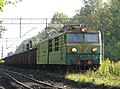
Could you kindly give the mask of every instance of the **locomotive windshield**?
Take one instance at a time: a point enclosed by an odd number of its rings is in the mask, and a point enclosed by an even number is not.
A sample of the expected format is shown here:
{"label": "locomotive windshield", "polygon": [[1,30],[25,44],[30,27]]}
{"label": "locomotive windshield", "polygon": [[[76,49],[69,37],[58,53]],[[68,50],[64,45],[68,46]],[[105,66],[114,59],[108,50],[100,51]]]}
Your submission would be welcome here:
{"label": "locomotive windshield", "polygon": [[69,43],[78,42],[99,42],[99,34],[94,34],[96,33],[92,34],[94,33],[71,33],[67,35],[68,41]]}

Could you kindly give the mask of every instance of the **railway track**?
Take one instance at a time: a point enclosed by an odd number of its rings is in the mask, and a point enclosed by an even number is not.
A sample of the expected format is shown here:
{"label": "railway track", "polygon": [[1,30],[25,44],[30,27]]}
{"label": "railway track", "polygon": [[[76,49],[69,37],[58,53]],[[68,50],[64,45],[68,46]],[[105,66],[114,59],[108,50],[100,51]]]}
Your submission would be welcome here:
{"label": "railway track", "polygon": [[43,82],[44,81],[40,81],[38,80],[24,75],[16,72],[5,70],[7,69],[0,69],[1,73],[1,75],[10,80],[13,82],[15,82],[20,88],[21,89],[66,89],[64,87],[56,86],[52,84]]}

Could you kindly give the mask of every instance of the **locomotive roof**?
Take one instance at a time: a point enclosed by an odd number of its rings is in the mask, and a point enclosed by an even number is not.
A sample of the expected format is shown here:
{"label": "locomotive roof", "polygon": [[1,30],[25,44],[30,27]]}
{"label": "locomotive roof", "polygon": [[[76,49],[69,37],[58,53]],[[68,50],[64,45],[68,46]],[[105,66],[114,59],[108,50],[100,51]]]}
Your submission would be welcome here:
{"label": "locomotive roof", "polygon": [[[69,32],[74,33],[97,33],[99,32],[91,29],[88,29],[88,28],[82,25],[83,26],[79,25],[65,25],[64,27],[56,31],[56,30],[51,31],[51,35],[52,33],[54,34],[49,36],[50,32],[48,35],[48,37],[52,38],[53,37],[60,36],[62,34],[67,33],[71,33]],[[83,30],[85,31],[82,31]]]}
{"label": "locomotive roof", "polygon": [[[55,29],[51,30],[52,31],[47,34],[48,37],[44,39],[43,40],[42,42],[45,41],[49,40],[47,39],[51,39],[57,37],[58,37],[63,34],[68,33],[99,33],[99,31],[95,31],[95,30],[88,29],[84,26],[76,25],[67,25],[62,28],[56,31]],[[83,30],[85,31],[82,31]],[[41,43],[41,42],[40,42],[40,43]]]}

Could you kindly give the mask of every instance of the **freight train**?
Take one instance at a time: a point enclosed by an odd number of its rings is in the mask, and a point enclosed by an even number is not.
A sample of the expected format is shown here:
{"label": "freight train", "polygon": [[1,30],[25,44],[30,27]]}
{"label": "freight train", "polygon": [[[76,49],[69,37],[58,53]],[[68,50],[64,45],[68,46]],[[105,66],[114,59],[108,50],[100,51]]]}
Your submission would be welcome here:
{"label": "freight train", "polygon": [[[48,37],[40,42],[38,44],[37,48],[32,48],[28,49],[28,51],[17,54],[4,58],[5,62],[4,64],[9,65],[26,66],[38,66],[36,67],[44,66],[51,67],[49,66],[54,66],[53,68],[55,68],[55,66],[61,66],[67,67],[67,66],[71,67],[75,66],[80,67],[86,66],[84,67],[95,66],[93,67],[97,66],[97,67],[101,64],[102,60],[102,47],[101,36],[101,32],[99,31],[90,30],[83,26],[77,25],[66,25],[56,33],[53,32],[54,35],[48,34]],[[50,35],[52,36],[49,36]]]}

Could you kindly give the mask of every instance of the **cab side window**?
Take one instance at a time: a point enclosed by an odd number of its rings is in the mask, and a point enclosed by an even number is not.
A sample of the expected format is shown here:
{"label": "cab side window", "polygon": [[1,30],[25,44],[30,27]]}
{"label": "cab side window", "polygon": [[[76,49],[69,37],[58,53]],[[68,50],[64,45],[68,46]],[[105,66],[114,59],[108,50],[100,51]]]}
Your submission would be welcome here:
{"label": "cab side window", "polygon": [[49,42],[49,52],[52,52],[52,39],[50,39]]}
{"label": "cab side window", "polygon": [[59,51],[59,38],[57,36],[55,39],[55,51]]}

